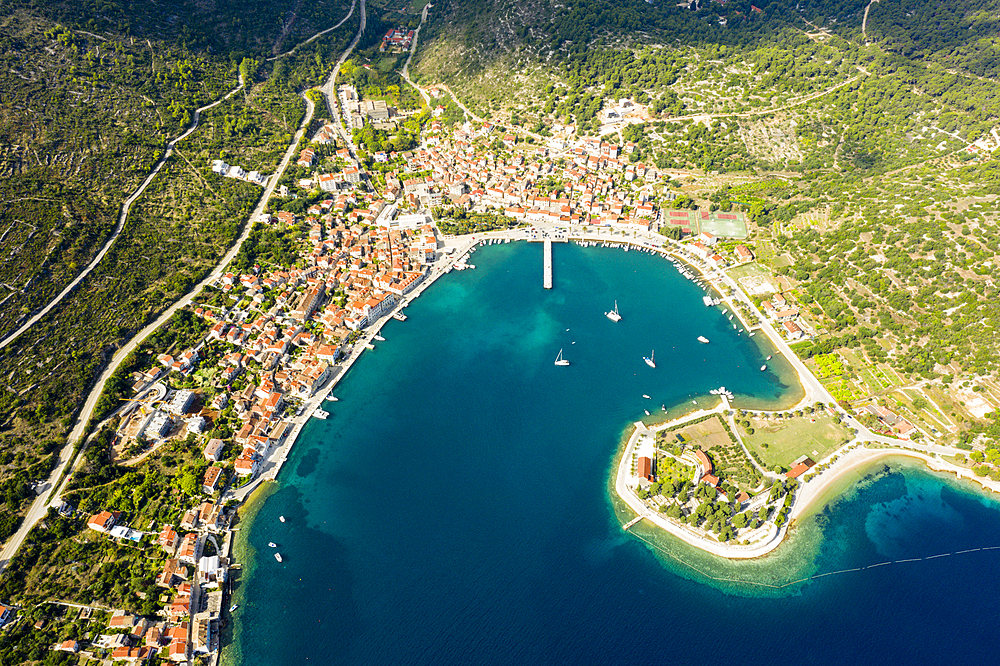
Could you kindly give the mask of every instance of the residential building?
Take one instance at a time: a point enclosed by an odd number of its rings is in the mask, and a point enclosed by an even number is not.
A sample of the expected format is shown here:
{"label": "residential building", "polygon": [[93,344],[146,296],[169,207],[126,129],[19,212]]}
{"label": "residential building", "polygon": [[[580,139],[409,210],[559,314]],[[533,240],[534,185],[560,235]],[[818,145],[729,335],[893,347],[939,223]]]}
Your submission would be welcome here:
{"label": "residential building", "polygon": [[223,458],[223,454],[225,447],[225,443],[222,439],[215,438],[210,439],[203,452],[205,459],[211,462],[220,462]]}
{"label": "residential building", "polygon": [[214,465],[209,467],[206,471],[203,479],[202,492],[209,495],[213,494],[218,490],[223,478],[222,472],[222,468]]}
{"label": "residential building", "polygon": [[[91,529],[103,533],[109,532],[115,525],[122,513],[118,511],[111,512],[107,511],[102,511],[90,518],[87,525]],[[3,619],[0,619],[1,624]]]}

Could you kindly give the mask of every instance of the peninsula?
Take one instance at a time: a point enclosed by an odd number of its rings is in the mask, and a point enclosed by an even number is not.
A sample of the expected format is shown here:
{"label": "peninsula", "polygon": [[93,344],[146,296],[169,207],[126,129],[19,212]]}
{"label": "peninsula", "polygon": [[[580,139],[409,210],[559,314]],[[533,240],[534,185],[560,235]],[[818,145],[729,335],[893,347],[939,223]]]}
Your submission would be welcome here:
{"label": "peninsula", "polygon": [[[932,470],[949,472],[978,482],[986,489],[1000,493],[1000,483],[952,462],[964,458],[962,448],[913,440],[914,427],[888,410],[876,411],[881,422],[897,426],[892,437],[875,433],[844,409],[794,353],[783,338],[734,281],[690,251],[682,255],[702,278],[727,287],[720,304],[750,319],[745,328],[764,332],[778,353],[793,364],[805,393],[799,404],[787,410],[767,412],[733,409],[730,393],[719,389],[720,402],[714,409],[698,409],[680,418],[649,426],[640,421],[635,424],[615,472],[615,491],[637,516],[625,524],[626,531],[644,519],[693,546],[728,559],[750,559],[765,555],[779,546],[798,517],[807,513],[836,479],[885,456],[906,456],[924,460]],[[798,455],[785,467],[778,465],[768,470],[761,462],[769,445],[760,436],[778,438],[781,430],[787,430],[785,456]],[[712,459],[717,457],[727,462],[727,472],[720,473]],[[787,335],[796,339],[800,329],[784,326]],[[773,313],[773,317],[788,324],[787,314]],[[706,296],[706,306],[720,301]]]}

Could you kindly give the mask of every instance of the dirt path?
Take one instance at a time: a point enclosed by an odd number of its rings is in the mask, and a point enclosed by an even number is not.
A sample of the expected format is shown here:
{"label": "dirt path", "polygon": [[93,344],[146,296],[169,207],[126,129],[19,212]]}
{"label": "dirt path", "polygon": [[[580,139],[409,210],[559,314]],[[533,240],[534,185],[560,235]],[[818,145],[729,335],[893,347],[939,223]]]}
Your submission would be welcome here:
{"label": "dirt path", "polygon": [[867,22],[869,14],[871,7],[874,3],[879,2],[879,0],[871,0],[866,7],[864,12],[862,26],[862,37],[867,44],[867,36],[866,32]]}
{"label": "dirt path", "polygon": [[767,115],[779,112],[802,105],[829,94],[853,83],[868,73],[862,72],[844,81],[829,88],[806,95],[788,102],[780,106],[744,112],[699,114],[672,117],[663,119],[667,122],[682,122],[689,121],[698,122],[726,118],[746,118],[763,115]]}
{"label": "dirt path", "polygon": [[[77,454],[82,454],[87,443],[81,441],[89,421],[106,382],[131,352],[145,339],[172,317],[177,310],[191,302],[206,284],[218,278],[236,255],[253,228],[253,222],[263,210],[292,158],[313,117],[314,104],[303,91],[302,96],[306,104],[307,111],[285,154],[238,239],[209,275],[199,282],[183,297],[168,308],[154,321],[145,327],[126,344],[116,352],[90,391],[64,447],[59,453],[59,460],[43,487],[47,487],[33,502],[17,531],[0,552],[0,575],[4,571],[35,524],[45,516],[50,506],[59,506],[70,474],[64,475],[72,461],[82,459],[73,453],[77,443],[82,443]],[[139,197],[158,172],[175,144],[188,136],[196,129],[200,113],[217,105],[244,87],[241,78],[240,85],[215,102],[196,110],[192,126],[183,134],[168,144],[168,150],[142,185],[126,202],[115,234],[82,274],[41,313],[0,345],[0,349],[33,324],[59,301],[98,264],[119,234],[131,204]],[[362,0],[362,16],[361,27],[350,48],[355,46],[364,29],[364,0]],[[348,14],[337,26],[347,20],[355,7],[353,3]],[[324,33],[317,33],[310,41]]]}
{"label": "dirt path", "polygon": [[286,52],[273,56],[267,59],[269,61],[273,61],[279,58],[294,54],[297,48],[312,42],[321,36],[330,32],[338,28],[352,16],[357,0],[352,0],[351,6],[346,16],[339,22],[335,25],[329,28],[315,34]]}
{"label": "dirt path", "polygon": [[102,248],[86,267],[55,297],[24,324],[0,342],[0,350],[7,346],[45,316],[86,278],[100,262],[108,252],[121,233],[127,220],[132,205],[144,192],[159,173],[169,157],[174,151],[176,144],[192,134],[198,127],[201,113],[214,107],[226,100],[245,86],[241,76],[238,86],[216,101],[195,110],[191,125],[184,133],[167,143],[167,148],[144,181],[123,203],[118,222],[110,237],[106,240]]}

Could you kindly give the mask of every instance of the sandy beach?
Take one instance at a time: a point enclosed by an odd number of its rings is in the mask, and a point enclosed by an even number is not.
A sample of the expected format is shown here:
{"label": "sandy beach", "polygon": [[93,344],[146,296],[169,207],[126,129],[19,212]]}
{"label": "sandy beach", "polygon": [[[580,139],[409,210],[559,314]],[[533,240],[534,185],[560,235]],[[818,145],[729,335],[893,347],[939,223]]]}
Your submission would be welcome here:
{"label": "sandy beach", "polygon": [[978,477],[970,470],[925,453],[901,448],[868,448],[862,445],[858,445],[845,453],[840,454],[836,462],[801,486],[790,514],[791,519],[808,515],[830,499],[825,493],[841,479],[876,460],[889,457],[907,457],[923,460],[932,471],[953,473],[959,478],[973,481],[981,485],[983,489],[1000,493],[1000,483],[985,477]]}

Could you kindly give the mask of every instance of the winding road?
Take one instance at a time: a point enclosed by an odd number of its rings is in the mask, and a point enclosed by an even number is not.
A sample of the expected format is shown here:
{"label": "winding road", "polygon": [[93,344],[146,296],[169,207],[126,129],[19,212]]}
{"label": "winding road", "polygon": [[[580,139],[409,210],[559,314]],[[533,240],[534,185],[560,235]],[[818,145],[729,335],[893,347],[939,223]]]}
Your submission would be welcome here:
{"label": "winding road", "polygon": [[[0,575],[4,571],[32,528],[45,516],[50,506],[58,507],[70,475],[63,476],[73,458],[75,444],[81,440],[106,382],[131,352],[147,337],[166,322],[179,309],[189,304],[205,285],[219,278],[252,231],[253,223],[263,211],[278,182],[296,153],[300,141],[307,131],[314,114],[314,104],[303,91],[302,95],[306,104],[306,114],[240,236],[212,272],[198,283],[184,296],[168,308],[116,352],[90,391],[64,447],[60,450],[58,462],[25,516],[18,530],[0,552]],[[26,324],[0,344],[0,349],[22,333],[50,310],[97,265],[120,233],[131,205],[138,198],[160,170],[172,151],[175,144],[191,134],[197,127],[200,113],[224,101],[244,86],[242,79],[239,86],[215,102],[196,110],[192,125],[185,133],[168,143],[167,151],[138,190],[125,201],[116,232],[106,243],[102,251],[80,275],[54,300]],[[361,0],[361,26],[347,52],[351,51],[359,40],[365,25],[365,0]],[[350,11],[340,25],[354,12],[353,3]],[[53,487],[58,481],[60,485],[56,491]],[[86,444],[80,447],[81,455]]]}
{"label": "winding road", "polygon": [[869,43],[868,42],[866,31],[869,14],[871,7],[874,3],[879,2],[879,0],[871,0],[866,7],[864,13],[862,25],[862,35],[865,43]]}
{"label": "winding road", "polygon": [[201,113],[210,109],[227,100],[244,87],[244,82],[240,73],[239,85],[224,96],[209,104],[195,110],[191,125],[183,134],[168,142],[165,151],[143,182],[123,203],[117,226],[98,253],[85,268],[55,297],[24,324],[0,342],[0,350],[7,346],[46,315],[92,272],[108,252],[121,233],[127,220],[132,205],[144,192],[158,174],[172,153],[176,144],[192,134],[198,127]]}
{"label": "winding road", "polygon": [[428,16],[428,11],[433,5],[427,3],[422,10],[420,23],[415,31],[409,55],[400,73],[404,80],[417,90],[430,109],[431,98],[428,93],[414,83],[409,77],[409,67],[416,50],[420,31]]}
{"label": "winding road", "polygon": [[321,36],[330,32],[338,28],[350,18],[353,13],[357,0],[353,0],[348,13],[342,20],[335,25],[322,31],[318,32],[304,41],[294,47],[290,50],[281,54],[267,58],[267,61],[272,61],[294,54],[296,50],[300,47],[310,43]]}
{"label": "winding road", "polygon": [[365,0],[361,0],[359,30],[355,37],[340,58],[327,79],[320,88],[326,99],[326,103],[331,116],[336,119],[338,130],[353,159],[357,160],[357,150],[350,135],[348,134],[344,125],[342,115],[339,110],[336,92],[336,79],[342,66],[350,56],[360,39],[366,28],[366,11]]}

